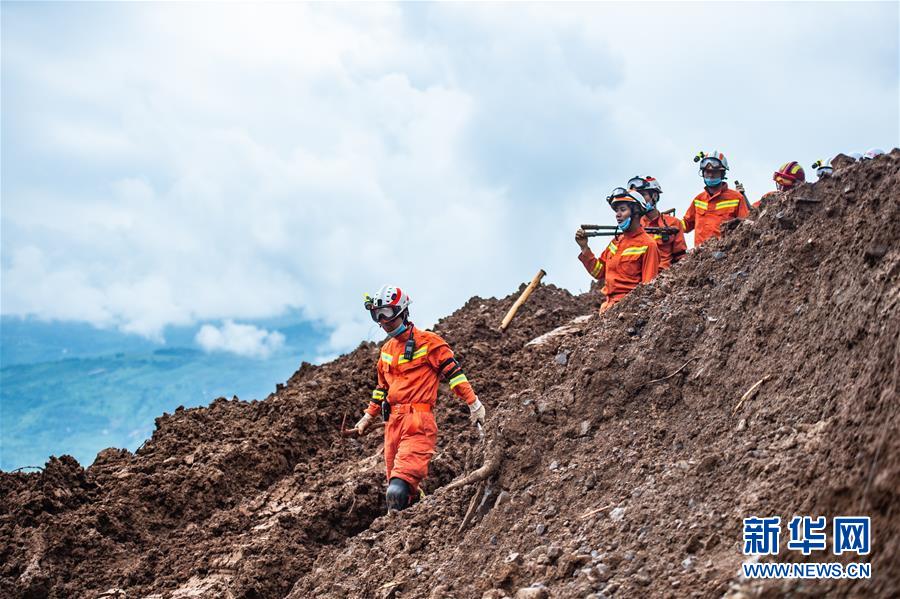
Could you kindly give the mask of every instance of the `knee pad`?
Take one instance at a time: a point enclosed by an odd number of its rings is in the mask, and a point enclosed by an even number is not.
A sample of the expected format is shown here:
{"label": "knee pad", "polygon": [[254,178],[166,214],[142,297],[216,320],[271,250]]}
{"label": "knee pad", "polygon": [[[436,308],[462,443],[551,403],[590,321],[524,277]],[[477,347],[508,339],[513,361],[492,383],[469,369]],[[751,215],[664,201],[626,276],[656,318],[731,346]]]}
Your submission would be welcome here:
{"label": "knee pad", "polygon": [[391,478],[386,491],[386,501],[388,510],[402,510],[409,506],[412,488],[407,482],[399,478]]}

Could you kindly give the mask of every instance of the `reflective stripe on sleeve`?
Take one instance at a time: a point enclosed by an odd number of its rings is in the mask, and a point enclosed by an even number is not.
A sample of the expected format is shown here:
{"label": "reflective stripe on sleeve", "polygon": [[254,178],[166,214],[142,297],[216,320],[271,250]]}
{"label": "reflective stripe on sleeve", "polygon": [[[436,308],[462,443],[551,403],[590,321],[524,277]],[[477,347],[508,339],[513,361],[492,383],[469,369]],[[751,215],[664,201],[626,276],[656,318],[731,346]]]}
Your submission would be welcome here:
{"label": "reflective stripe on sleeve", "polygon": [[452,389],[456,386],[464,382],[468,382],[467,376],[463,373],[461,373],[456,376],[452,378],[449,382],[450,389]]}

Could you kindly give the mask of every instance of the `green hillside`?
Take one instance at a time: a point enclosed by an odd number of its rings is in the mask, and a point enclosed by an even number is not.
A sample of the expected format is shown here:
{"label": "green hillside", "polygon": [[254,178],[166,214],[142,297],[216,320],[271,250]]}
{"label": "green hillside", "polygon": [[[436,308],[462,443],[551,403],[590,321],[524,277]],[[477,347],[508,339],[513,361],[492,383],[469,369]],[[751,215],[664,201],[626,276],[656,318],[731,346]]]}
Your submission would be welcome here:
{"label": "green hillside", "polygon": [[299,365],[301,358],[289,356],[262,361],[237,357],[227,354],[208,354],[192,350],[158,350],[152,353],[136,355],[119,354],[106,357],[75,359],[11,366],[2,369],[2,387],[0,391],[0,468],[7,470],[25,465],[42,465],[49,455],[70,454],[83,463],[90,463],[98,450],[111,446],[135,449],[152,433],[155,418],[165,411],[171,412],[179,405],[190,407],[206,404],[216,397],[237,395],[244,399],[261,398],[273,390],[276,382],[286,380]]}
{"label": "green hillside", "polygon": [[3,317],[2,324],[2,366],[0,370],[0,469],[7,470],[29,465],[42,465],[50,455],[70,454],[84,464],[90,464],[99,450],[112,446],[134,450],[152,433],[155,418],[180,406],[191,407],[207,404],[217,397],[264,398],[293,373],[303,360],[312,361],[327,332],[315,323],[283,320],[262,323],[278,330],[285,336],[285,346],[269,359],[246,358],[227,353],[207,353],[190,348],[196,328],[166,331],[171,348],[131,335],[96,329],[88,325],[73,323],[49,323]]}

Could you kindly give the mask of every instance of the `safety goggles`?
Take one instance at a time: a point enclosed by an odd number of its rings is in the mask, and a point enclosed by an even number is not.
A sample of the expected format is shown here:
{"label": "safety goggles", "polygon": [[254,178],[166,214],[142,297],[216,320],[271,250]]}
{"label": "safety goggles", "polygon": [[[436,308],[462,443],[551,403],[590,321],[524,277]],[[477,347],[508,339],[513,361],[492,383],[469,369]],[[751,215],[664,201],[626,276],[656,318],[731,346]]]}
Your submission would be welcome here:
{"label": "safety goggles", "polygon": [[613,189],[611,193],[607,198],[608,202],[617,198],[627,198],[633,201],[634,199],[626,188],[618,187]]}
{"label": "safety goggles", "polygon": [[641,177],[634,177],[629,180],[627,184],[629,188],[637,190],[641,190],[650,186],[647,180]]}
{"label": "safety goggles", "polygon": [[776,172],[773,177],[774,181],[778,184],[786,188],[789,188],[795,185],[796,179],[786,177]]}
{"label": "safety goggles", "polygon": [[378,323],[389,321],[394,319],[399,313],[397,306],[384,306],[379,308],[370,309],[370,314],[373,320]]}
{"label": "safety goggles", "polygon": [[718,170],[724,170],[724,166],[719,159],[710,157],[706,157],[700,161],[699,167],[701,171],[708,167],[712,167]]}

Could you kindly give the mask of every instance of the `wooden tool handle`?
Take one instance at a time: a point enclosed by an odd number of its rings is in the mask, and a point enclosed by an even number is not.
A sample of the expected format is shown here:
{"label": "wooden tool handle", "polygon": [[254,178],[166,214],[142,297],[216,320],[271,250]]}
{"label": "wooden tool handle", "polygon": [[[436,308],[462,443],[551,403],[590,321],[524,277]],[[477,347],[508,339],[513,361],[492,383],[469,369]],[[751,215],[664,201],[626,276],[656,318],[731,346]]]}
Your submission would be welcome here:
{"label": "wooden tool handle", "polygon": [[547,274],[542,268],[538,272],[530,283],[515,302],[504,318],[500,326],[500,332],[505,331],[511,321],[520,307],[528,298],[534,290],[540,283],[541,279]]}

